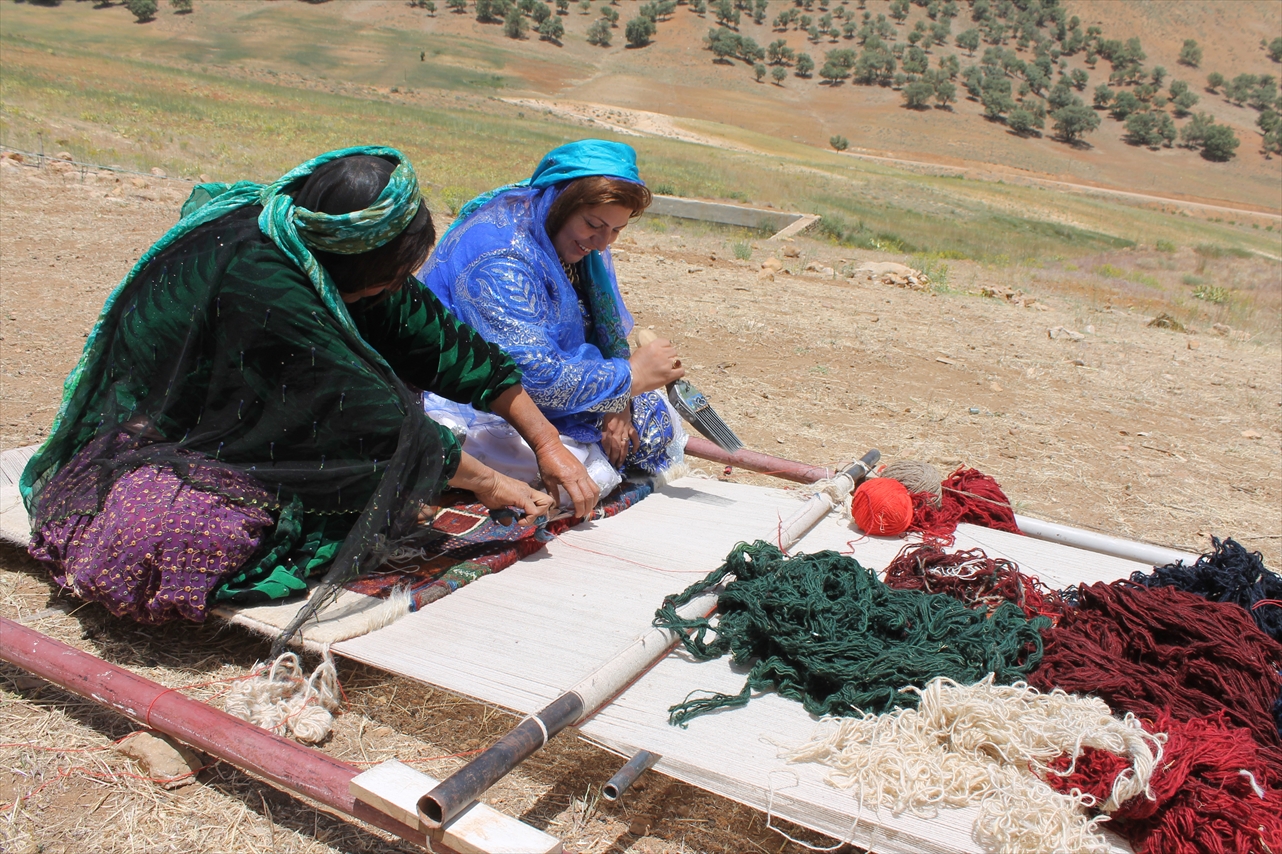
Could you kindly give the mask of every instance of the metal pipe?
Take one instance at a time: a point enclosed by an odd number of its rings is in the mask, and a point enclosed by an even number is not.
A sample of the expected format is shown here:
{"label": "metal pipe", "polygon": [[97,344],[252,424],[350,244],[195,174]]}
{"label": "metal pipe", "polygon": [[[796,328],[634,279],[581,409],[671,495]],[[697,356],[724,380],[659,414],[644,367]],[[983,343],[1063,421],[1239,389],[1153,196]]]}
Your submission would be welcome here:
{"label": "metal pipe", "polygon": [[56,685],[250,773],[423,847],[427,844],[425,832],[397,821],[355,798],[349,791],[349,782],[361,771],[353,766],[279,736],[82,651],[5,618],[0,618],[0,658]]}
{"label": "metal pipe", "polygon": [[[1016,514],[1015,521],[1021,533],[1032,538],[1061,543],[1073,547],[1158,566],[1180,562],[1190,566],[1198,556],[1166,547],[1139,541],[1127,540],[1096,532]],[[832,470],[749,451],[740,451],[730,455],[707,440],[691,436],[687,443],[686,452],[692,456],[771,475],[796,482],[809,483],[832,476]]]}
{"label": "metal pipe", "polygon": [[838,471],[822,466],[814,466],[745,449],[741,449],[732,453],[725,451],[709,440],[696,436],[689,436],[685,449],[686,453],[695,457],[760,473],[799,483],[810,483],[833,477]]}
{"label": "metal pipe", "polygon": [[1157,566],[1179,563],[1192,566],[1199,556],[1148,543],[1127,540],[1095,532],[1015,514],[1015,522],[1020,532],[1031,537],[1064,544],[1073,547]]}
{"label": "metal pipe", "polygon": [[640,776],[660,759],[660,755],[642,749],[618,771],[603,787],[601,793],[605,799],[612,802],[618,800],[622,795]]}
{"label": "metal pipe", "polygon": [[581,698],[572,692],[559,697],[539,712],[524,720],[485,751],[420,798],[418,805],[419,819],[432,829],[439,828],[519,764],[547,743],[549,739],[580,718],[584,710]]}
{"label": "metal pipe", "polygon": [[[666,655],[681,637],[670,629],[651,628],[567,691],[537,715],[527,719],[489,748],[419,799],[418,810],[421,822],[431,830],[440,827],[566,726],[580,722],[608,703]],[[815,494],[771,535],[785,550],[796,542],[835,506],[834,496],[826,491]],[[880,455],[871,450],[864,459],[834,477],[833,491],[847,496]],[[715,609],[718,597],[716,591],[709,591],[687,602],[677,613],[685,619],[705,617]],[[579,709],[576,715],[568,716],[571,709]]]}

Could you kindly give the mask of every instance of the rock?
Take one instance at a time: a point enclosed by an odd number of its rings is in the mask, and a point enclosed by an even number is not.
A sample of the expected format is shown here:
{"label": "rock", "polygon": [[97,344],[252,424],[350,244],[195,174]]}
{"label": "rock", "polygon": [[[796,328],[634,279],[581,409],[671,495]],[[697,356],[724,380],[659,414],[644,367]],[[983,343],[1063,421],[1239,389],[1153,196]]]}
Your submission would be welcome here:
{"label": "rock", "polygon": [[794,245],[789,244],[784,246],[782,250],[783,257],[794,258],[800,257],[800,250]]}
{"label": "rock", "polygon": [[1178,332],[1182,332],[1186,330],[1183,324],[1168,314],[1163,312],[1149,321],[1147,325],[1150,327],[1168,329]]}
{"label": "rock", "polygon": [[782,270],[784,266],[782,260],[772,256],[762,262],[760,266],[762,270],[777,271],[775,272]]}
{"label": "rock", "polygon": [[762,270],[757,275],[758,282],[775,282],[775,277],[773,272],[769,270]]}
{"label": "rock", "polygon": [[1053,340],[1059,338],[1066,338],[1073,341],[1082,341],[1085,337],[1083,334],[1067,328],[1063,326],[1056,326],[1049,329],[1047,333],[1049,338]]}
{"label": "rock", "polygon": [[817,261],[812,261],[806,264],[805,269],[806,272],[818,272],[823,269],[823,265]]}
{"label": "rock", "polygon": [[629,254],[626,250],[618,249],[611,249],[611,255],[612,259],[618,261],[628,260]]}
{"label": "rock", "polygon": [[1225,324],[1217,323],[1211,326],[1210,331],[1221,336],[1228,336],[1233,332],[1232,328]]}
{"label": "rock", "polygon": [[9,158],[0,158],[0,167],[11,169],[20,169],[19,162]]}
{"label": "rock", "polygon": [[54,155],[53,159],[61,161],[71,161],[74,159],[70,152],[62,151]]}
{"label": "rock", "polygon": [[199,182],[204,183],[208,183],[212,181],[211,177],[204,173],[200,173],[198,177]]}
{"label": "rock", "polygon": [[1197,350],[1200,345],[1199,341],[1191,339],[1187,341],[1187,348],[1190,350]]}
{"label": "rock", "polygon": [[628,830],[629,834],[635,836],[644,836],[649,832],[654,823],[654,817],[647,815],[639,815],[631,821]]}
{"label": "rock", "polygon": [[147,182],[143,178],[139,177],[136,177],[131,179],[130,183],[136,188],[142,189],[147,186]]}
{"label": "rock", "polygon": [[204,764],[198,755],[189,748],[165,736],[148,732],[139,732],[116,745],[118,752],[136,761],[144,774],[166,789],[172,789],[188,785],[195,781],[195,774]]}
{"label": "rock", "polygon": [[915,270],[905,265],[892,262],[867,262],[856,268],[856,272],[866,272],[870,277],[878,278],[887,274],[904,277],[911,275],[920,275],[920,271]]}
{"label": "rock", "polygon": [[1246,430],[1241,433],[1242,437],[1247,439],[1256,440],[1262,439],[1262,434],[1254,430]]}
{"label": "rock", "polygon": [[157,177],[167,177],[166,172],[162,169],[158,167],[152,167],[150,170],[150,174]]}
{"label": "rock", "polygon": [[25,162],[25,157],[20,152],[12,151],[6,151],[4,152],[0,152],[0,159],[13,161],[17,163]]}

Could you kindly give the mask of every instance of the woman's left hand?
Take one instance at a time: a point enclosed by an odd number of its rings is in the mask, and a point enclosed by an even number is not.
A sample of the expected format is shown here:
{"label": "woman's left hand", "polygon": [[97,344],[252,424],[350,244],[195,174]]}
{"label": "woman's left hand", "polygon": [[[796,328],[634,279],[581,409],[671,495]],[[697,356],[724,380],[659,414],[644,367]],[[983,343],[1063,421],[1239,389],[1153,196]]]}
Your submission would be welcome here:
{"label": "woman's left hand", "polygon": [[607,457],[615,468],[621,468],[628,454],[640,446],[640,436],[633,423],[631,401],[622,412],[605,414],[602,424],[602,447]]}
{"label": "woman's left hand", "polygon": [[600,490],[583,465],[558,439],[535,450],[541,481],[546,490],[554,497],[559,497],[559,490],[564,489],[573,504],[575,516],[586,519],[596,505]]}

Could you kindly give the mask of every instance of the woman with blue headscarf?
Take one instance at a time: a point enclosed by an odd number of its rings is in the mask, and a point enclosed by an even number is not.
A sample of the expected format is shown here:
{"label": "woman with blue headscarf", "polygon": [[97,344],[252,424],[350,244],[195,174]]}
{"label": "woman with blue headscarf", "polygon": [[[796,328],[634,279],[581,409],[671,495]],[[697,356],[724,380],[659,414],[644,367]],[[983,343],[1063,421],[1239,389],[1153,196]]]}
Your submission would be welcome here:
{"label": "woman with blue headscarf", "polygon": [[[621,470],[632,466],[653,475],[671,474],[681,462],[686,438],[678,417],[659,390],[685,374],[673,345],[662,338],[632,352],[626,339],[633,322],[622,300],[608,249],[625,226],[649,205],[652,195],[638,177],[635,152],[629,145],[601,140],[584,140],[555,148],[542,159],[531,178],[469,201],[419,276],[452,312],[510,355],[521,368],[523,386],[605,494],[621,481]],[[429,394],[424,403],[431,417],[466,434],[465,449],[488,464],[521,480],[530,476],[533,457],[515,432],[495,418]]]}
{"label": "woman with blue headscarf", "polygon": [[395,149],[370,147],[334,151],[301,165],[272,184],[199,185],[180,222],[148,251],[109,298],[69,379],[49,438],[26,467],[20,485],[33,521],[32,555],[49,563],[59,584],[122,615],[153,624],[179,617],[200,621],[217,602],[251,603],[304,592],[308,577],[326,571],[326,591],[368,568],[417,531],[421,514],[446,484],[473,491],[489,508],[517,507],[531,519],[553,508],[551,496],[492,470],[461,450],[452,432],[425,418],[418,389],[428,389],[508,421],[537,448],[542,483],[572,493],[585,513],[595,499],[595,486],[520,386],[520,370],[506,355],[451,316],[412,276],[429,252],[436,235],[410,163]]}

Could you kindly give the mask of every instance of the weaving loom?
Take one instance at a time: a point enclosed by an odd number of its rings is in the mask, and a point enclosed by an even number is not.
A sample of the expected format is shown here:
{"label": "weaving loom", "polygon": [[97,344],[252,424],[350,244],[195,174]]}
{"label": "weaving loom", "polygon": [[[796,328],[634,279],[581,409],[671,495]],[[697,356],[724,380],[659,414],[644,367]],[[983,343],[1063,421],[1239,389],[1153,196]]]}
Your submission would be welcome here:
{"label": "weaving loom", "polygon": [[[416,612],[407,614],[411,604],[346,591],[329,617],[351,634],[350,610],[357,612],[364,634],[335,644],[334,653],[523,714],[536,711],[647,628],[661,599],[709,573],[738,541],[774,538],[779,526],[804,500],[800,492],[689,477],[667,485],[623,513],[566,530],[547,547]],[[941,809],[936,816],[894,815],[861,805],[857,795],[824,783],[825,767],[806,763],[788,764],[779,754],[808,740],[816,722],[799,704],[767,692],[742,708],[706,715],[682,729],[668,725],[668,708],[695,689],[735,693],[743,686],[744,673],[725,660],[697,663],[685,655],[673,652],[579,728],[582,736],[625,757],[643,749],[661,754],[658,771],[827,835],[879,852],[983,852],[971,835],[978,808]],[[990,556],[1010,559],[1051,587],[1123,578],[1150,565],[975,526],[961,525],[954,549],[981,548]],[[831,515],[807,534],[791,551],[834,550],[852,554],[865,567],[881,569],[900,551],[902,539],[870,539]],[[289,619],[297,605],[242,608],[224,618],[265,631]],[[19,540],[8,474],[23,464],[13,451],[4,453],[4,538]],[[1131,851],[1121,837],[1109,836],[1113,851]],[[440,654],[440,650],[467,650],[466,658]]]}

